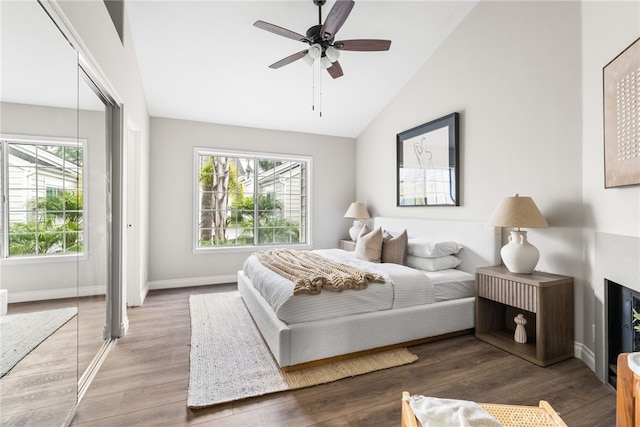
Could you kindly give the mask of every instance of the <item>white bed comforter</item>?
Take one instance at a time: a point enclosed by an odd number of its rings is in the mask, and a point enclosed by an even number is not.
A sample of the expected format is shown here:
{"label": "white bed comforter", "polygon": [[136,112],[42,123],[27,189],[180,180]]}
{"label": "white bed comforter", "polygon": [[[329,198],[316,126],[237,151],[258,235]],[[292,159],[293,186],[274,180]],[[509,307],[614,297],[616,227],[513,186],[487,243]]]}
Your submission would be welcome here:
{"label": "white bed comforter", "polygon": [[366,289],[354,290],[347,290],[338,293],[325,290],[316,295],[293,295],[294,284],[263,265],[253,254],[245,261],[243,269],[246,276],[250,279],[254,286],[271,306],[279,319],[288,324],[300,323],[355,314],[434,303],[434,287],[432,281],[420,271],[402,265],[387,263],[373,263],[355,258],[354,253],[336,249],[314,250],[314,252],[330,259],[383,275],[386,279],[385,283],[370,283]]}

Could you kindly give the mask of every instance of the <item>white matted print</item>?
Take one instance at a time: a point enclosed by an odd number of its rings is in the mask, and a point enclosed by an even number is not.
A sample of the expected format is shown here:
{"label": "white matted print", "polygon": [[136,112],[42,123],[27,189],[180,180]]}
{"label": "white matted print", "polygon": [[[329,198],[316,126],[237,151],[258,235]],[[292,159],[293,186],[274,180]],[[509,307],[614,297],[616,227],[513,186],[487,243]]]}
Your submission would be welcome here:
{"label": "white matted print", "polygon": [[631,45],[604,67],[603,71],[604,93],[604,144],[605,166],[605,188],[617,187],[636,184],[640,184],[640,37]]}

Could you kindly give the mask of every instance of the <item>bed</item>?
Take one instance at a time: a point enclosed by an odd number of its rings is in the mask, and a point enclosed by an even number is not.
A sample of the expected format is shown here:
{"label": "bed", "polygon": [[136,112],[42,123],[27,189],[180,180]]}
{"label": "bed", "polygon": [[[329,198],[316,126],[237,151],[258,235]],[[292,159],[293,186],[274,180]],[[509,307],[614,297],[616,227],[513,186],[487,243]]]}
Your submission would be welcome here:
{"label": "bed", "polygon": [[[286,370],[369,351],[425,341],[472,331],[474,324],[474,295],[453,299],[445,297],[435,302],[435,288],[432,302],[427,304],[393,307],[353,314],[337,313],[328,318],[308,318],[284,317],[277,313],[249,277],[246,268],[238,272],[238,289],[248,309],[278,364]],[[472,221],[414,219],[405,218],[375,217],[371,227],[398,232],[406,229],[410,239],[422,237],[435,241],[455,241],[464,247],[456,256],[462,261],[452,274],[465,274],[472,279],[476,267],[500,264],[501,233],[499,228],[487,226],[482,222]],[[307,298],[345,298],[347,291],[338,294],[325,292]],[[385,293],[384,285],[371,284],[367,289],[371,288],[380,293]],[[337,249],[331,250],[337,257],[349,255]],[[362,291],[348,291],[355,295]]]}

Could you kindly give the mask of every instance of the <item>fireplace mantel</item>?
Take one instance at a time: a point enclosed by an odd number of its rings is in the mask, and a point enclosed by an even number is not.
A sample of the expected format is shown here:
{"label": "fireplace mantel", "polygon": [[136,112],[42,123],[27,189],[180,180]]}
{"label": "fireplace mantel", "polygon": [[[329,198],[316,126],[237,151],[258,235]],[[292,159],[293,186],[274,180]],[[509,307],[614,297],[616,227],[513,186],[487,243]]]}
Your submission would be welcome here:
{"label": "fireplace mantel", "polygon": [[[603,233],[595,233],[596,253],[596,265],[603,279],[607,279],[623,285],[640,293],[640,238],[631,236],[618,235]],[[604,288],[604,280],[599,281]]]}

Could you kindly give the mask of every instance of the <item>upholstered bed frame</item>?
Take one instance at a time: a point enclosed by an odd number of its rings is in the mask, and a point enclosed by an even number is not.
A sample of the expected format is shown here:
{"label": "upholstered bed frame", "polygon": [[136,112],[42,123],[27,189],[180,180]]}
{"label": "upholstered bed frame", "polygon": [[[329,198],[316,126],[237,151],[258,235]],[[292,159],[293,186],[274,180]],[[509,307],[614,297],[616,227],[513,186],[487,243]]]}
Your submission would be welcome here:
{"label": "upholstered bed frame", "polygon": [[[474,325],[474,301],[473,297],[399,309],[368,313],[289,325],[278,319],[269,305],[252,285],[250,280],[240,271],[238,275],[238,289],[278,364],[282,367],[290,367],[324,359],[435,337],[472,329]],[[407,229],[409,237],[427,237],[432,241],[456,241],[465,247],[458,255],[463,260],[458,269],[474,274],[476,267],[500,264],[501,229],[488,226],[481,222],[469,221],[376,217],[373,226],[395,231]]]}

